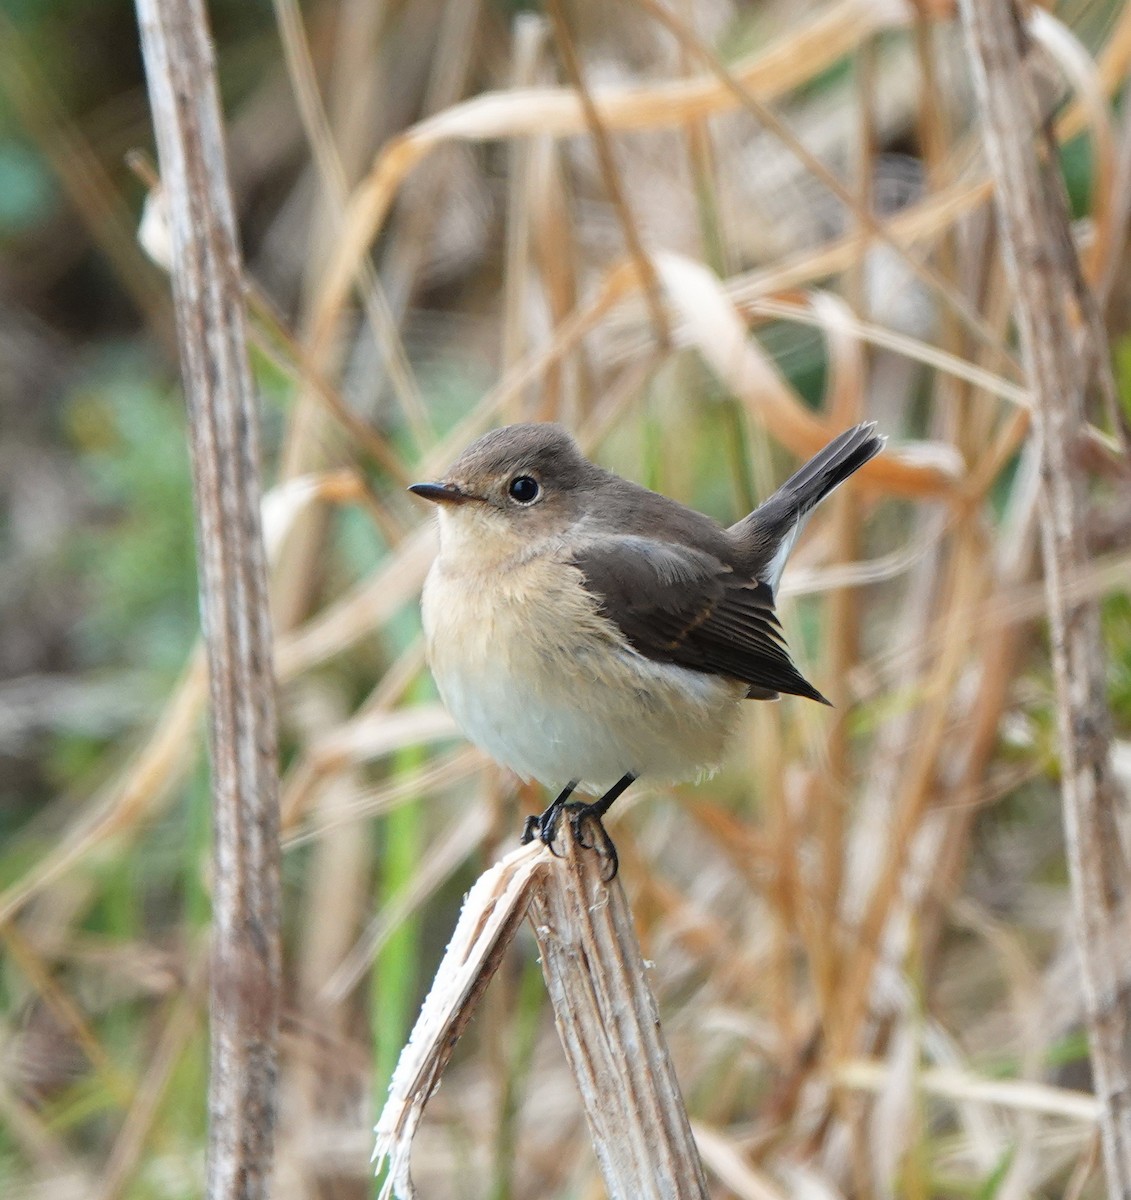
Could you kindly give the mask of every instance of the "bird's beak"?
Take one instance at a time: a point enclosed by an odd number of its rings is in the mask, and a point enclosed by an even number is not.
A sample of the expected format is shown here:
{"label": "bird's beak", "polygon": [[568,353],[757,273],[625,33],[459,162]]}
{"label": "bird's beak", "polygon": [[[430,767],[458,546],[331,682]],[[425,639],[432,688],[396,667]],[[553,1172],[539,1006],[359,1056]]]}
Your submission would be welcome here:
{"label": "bird's beak", "polygon": [[423,498],[435,503],[444,504],[462,504],[474,498],[454,484],[438,482],[426,482],[410,485],[407,490]]}

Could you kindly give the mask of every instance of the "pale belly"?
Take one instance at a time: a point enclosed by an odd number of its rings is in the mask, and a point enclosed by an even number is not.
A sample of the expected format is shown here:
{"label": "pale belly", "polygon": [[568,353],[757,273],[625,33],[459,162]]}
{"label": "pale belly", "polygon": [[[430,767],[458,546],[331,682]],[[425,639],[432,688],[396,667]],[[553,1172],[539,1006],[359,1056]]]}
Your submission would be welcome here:
{"label": "pale belly", "polygon": [[691,777],[717,764],[739,715],[745,684],[646,659],[628,647],[612,624],[601,618],[569,567],[548,571],[536,563],[508,572],[503,586],[493,586],[491,600],[473,578],[449,575],[434,566],[424,589],[423,612],[429,662],[444,702],[471,742],[524,778],[534,778],[555,790],[577,780],[582,790],[600,794],[627,773],[666,782]]}

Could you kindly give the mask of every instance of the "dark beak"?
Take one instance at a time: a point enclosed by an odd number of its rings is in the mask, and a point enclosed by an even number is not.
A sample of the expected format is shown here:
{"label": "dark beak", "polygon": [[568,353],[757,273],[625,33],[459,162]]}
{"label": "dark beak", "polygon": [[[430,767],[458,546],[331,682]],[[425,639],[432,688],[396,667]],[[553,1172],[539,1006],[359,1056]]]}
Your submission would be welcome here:
{"label": "dark beak", "polygon": [[435,503],[450,504],[461,504],[473,498],[453,484],[427,482],[410,485],[407,490],[425,499]]}

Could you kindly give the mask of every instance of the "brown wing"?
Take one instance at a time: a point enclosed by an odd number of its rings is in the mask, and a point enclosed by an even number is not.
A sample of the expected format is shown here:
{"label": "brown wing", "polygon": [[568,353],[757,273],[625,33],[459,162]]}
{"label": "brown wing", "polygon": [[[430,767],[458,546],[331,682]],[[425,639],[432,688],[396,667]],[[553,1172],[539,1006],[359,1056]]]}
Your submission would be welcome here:
{"label": "brown wing", "polygon": [[649,658],[743,681],[750,686],[749,696],[769,699],[782,691],[828,703],[803,677],[791,660],[774,609],[769,585],[739,575],[715,556],[687,547],[635,536],[602,538],[575,554],[569,561],[581,571],[586,589],[597,599],[602,615],[614,622],[635,650]]}

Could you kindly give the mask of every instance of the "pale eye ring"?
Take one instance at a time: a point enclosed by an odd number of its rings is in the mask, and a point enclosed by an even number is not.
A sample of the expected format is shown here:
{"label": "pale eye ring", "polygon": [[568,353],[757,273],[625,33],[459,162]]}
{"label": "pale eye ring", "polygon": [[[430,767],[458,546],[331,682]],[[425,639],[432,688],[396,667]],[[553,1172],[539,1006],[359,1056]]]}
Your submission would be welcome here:
{"label": "pale eye ring", "polygon": [[535,479],[527,475],[520,475],[511,480],[507,489],[508,494],[512,500],[524,506],[534,503],[539,497],[541,493],[541,487]]}

